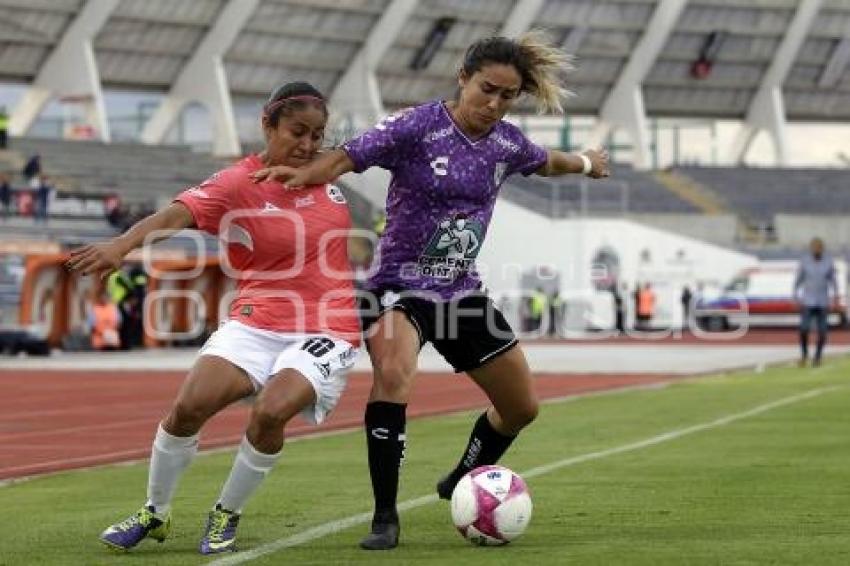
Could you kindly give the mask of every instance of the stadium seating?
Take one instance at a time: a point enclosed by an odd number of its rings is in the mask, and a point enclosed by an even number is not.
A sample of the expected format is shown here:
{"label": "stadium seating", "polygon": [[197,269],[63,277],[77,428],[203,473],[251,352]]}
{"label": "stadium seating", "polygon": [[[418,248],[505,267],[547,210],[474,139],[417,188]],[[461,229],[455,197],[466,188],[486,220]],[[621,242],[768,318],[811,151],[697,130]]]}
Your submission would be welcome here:
{"label": "stadium seating", "polygon": [[[551,179],[534,176],[527,177],[513,176],[506,181],[501,194],[515,203],[545,215],[555,217],[566,217],[585,213],[597,216],[620,215],[627,213],[696,213],[700,211],[695,205],[681,198],[656,180],[651,173],[638,171],[628,165],[614,164],[610,179],[587,181],[577,178]],[[583,182],[587,188],[582,188]]]}
{"label": "stadium seating", "polygon": [[189,148],[174,146],[149,146],[131,143],[116,143],[108,144],[86,141],[67,141],[52,139],[16,138],[11,141],[11,149],[26,157],[35,154],[41,155],[44,173],[53,179],[59,188],[98,193],[117,193],[125,203],[156,203],[172,197],[181,190],[196,184],[208,177],[211,173],[223,167],[227,162],[209,155],[192,152]]}
{"label": "stadium seating", "polygon": [[[41,155],[43,170],[57,188],[95,193],[113,193],[118,195],[124,204],[144,204],[154,207],[161,206],[182,190],[199,183],[233,161],[213,157],[209,154],[197,153],[184,146],[153,146],[123,142],[108,144],[98,142],[27,138],[14,138],[10,148],[24,159],[35,154]],[[368,200],[346,187],[344,183],[339,183],[349,200],[355,226],[370,227],[375,209]]]}
{"label": "stadium seating", "polygon": [[847,171],[840,169],[803,169],[724,167],[688,167],[678,167],[679,172],[690,177],[715,192],[748,223],[759,225],[773,225],[776,215],[781,213],[796,214],[845,214],[850,212],[850,184]]}

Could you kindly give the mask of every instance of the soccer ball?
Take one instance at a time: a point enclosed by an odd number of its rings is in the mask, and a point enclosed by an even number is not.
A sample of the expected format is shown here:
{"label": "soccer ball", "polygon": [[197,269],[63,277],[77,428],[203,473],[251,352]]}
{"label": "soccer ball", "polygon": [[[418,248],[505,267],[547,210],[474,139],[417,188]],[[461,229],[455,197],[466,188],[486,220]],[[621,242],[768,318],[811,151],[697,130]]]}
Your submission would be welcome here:
{"label": "soccer ball", "polygon": [[472,543],[481,546],[497,546],[506,544],[520,536],[528,526],[532,512],[532,501],[524,480],[511,470],[500,466],[490,465],[477,468],[466,474],[459,482],[453,492],[451,500],[451,511],[453,523],[461,534]]}

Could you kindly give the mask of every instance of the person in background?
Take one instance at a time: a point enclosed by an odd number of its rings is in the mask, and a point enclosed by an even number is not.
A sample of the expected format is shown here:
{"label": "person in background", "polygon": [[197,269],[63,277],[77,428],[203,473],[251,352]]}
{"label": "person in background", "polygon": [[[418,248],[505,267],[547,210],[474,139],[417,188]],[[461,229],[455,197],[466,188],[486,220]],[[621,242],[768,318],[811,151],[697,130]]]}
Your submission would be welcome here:
{"label": "person in background", "polygon": [[375,234],[379,237],[383,234],[386,228],[386,221],[387,223],[386,213],[383,211],[379,211],[376,216],[373,223],[373,230]]}
{"label": "person in background", "polygon": [[564,304],[557,289],[548,297],[548,304],[550,313],[549,322],[549,335],[554,336],[558,336],[563,322],[563,310]]}
{"label": "person in background", "polygon": [[30,188],[37,189],[39,185],[41,173],[42,172],[41,159],[40,155],[35,154],[30,157],[22,170],[22,174]]}
{"label": "person in background", "polygon": [[622,284],[622,294],[616,282],[612,289],[615,313],[615,329],[618,334],[625,334],[625,306],[623,296],[628,291],[625,283]]}
{"label": "person in background", "polygon": [[546,329],[542,328],[542,325],[547,302],[547,297],[542,288],[538,288],[532,292],[531,301],[531,309],[532,331],[540,332],[545,334]]}
{"label": "person in background", "polygon": [[8,175],[4,173],[0,173],[0,207],[2,207],[2,218],[5,220],[9,215],[11,211],[11,188]]}
{"label": "person in background", "polygon": [[682,324],[682,328],[689,328],[692,308],[694,299],[693,293],[689,285],[685,285],[682,290],[681,296],[680,298],[682,306],[682,315],[683,313]]}
{"label": "person in background", "polygon": [[8,135],[9,117],[5,106],[0,106],[0,150],[5,150],[8,146]]}
{"label": "person in background", "polygon": [[119,330],[122,318],[118,307],[111,301],[108,293],[105,289],[98,292],[96,301],[91,305],[88,315],[88,325],[90,332],[92,347],[96,350],[118,350],[121,346]]}
{"label": "person in background", "polygon": [[[812,361],[814,366],[820,365],[824,346],[827,340],[829,310],[831,303],[838,300],[838,293],[833,260],[826,254],[823,240],[816,237],[811,240],[810,253],[801,258],[794,285],[794,296],[798,303],[801,312],[800,331],[801,358],[799,364],[802,368],[808,363],[808,340],[811,323],[815,322],[818,333],[815,354]],[[832,291],[832,302],[829,297],[830,287]]]}
{"label": "person in background", "polygon": [[648,330],[651,325],[651,321],[654,314],[656,298],[654,292],[650,283],[646,283],[643,287],[638,290],[637,305],[637,327],[642,330]]}
{"label": "person in background", "polygon": [[49,206],[50,196],[52,189],[46,176],[40,176],[38,179],[38,186],[36,190],[35,209],[35,221],[47,224],[49,213]]}

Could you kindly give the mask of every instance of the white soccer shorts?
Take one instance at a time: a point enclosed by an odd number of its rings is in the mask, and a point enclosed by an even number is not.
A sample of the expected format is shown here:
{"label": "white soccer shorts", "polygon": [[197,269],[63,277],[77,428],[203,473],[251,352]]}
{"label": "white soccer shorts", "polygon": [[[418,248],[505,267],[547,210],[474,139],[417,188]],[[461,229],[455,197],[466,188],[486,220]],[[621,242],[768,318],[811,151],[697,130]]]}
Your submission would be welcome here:
{"label": "white soccer shorts", "polygon": [[245,371],[251,378],[257,391],[261,390],[268,380],[283,369],[294,369],[304,376],[315,389],[317,401],[315,405],[304,410],[301,415],[312,424],[320,424],[335,407],[346,386],[347,374],[359,354],[359,349],[343,339],[324,334],[298,334],[278,332],[254,328],[233,320],[227,320],[209,337],[197,356],[210,355],[222,357]]}

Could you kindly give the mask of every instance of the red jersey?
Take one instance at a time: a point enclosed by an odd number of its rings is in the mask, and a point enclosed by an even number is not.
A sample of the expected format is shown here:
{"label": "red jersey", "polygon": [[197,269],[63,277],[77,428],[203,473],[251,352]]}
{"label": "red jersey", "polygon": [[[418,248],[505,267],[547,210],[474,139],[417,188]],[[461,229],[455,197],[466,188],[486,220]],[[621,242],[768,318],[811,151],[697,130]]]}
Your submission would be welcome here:
{"label": "red jersey", "polygon": [[237,295],[231,306],[230,318],[256,328],[291,333],[328,333],[358,345],[360,328],[355,306],[352,272],[348,257],[348,234],[351,224],[347,203],[339,188],[331,184],[308,187],[302,190],[285,190],[279,182],[254,182],[249,175],[265,166],[257,155],[252,155],[215,174],[198,186],[184,191],[174,200],[189,208],[198,229],[219,237],[227,255],[221,259],[223,271],[237,281]]}

